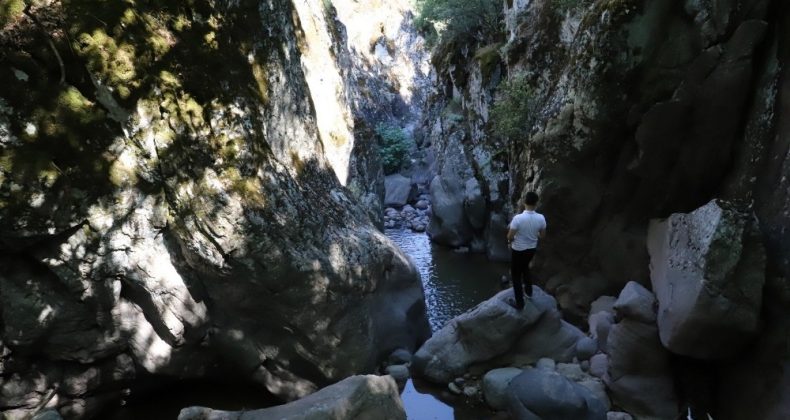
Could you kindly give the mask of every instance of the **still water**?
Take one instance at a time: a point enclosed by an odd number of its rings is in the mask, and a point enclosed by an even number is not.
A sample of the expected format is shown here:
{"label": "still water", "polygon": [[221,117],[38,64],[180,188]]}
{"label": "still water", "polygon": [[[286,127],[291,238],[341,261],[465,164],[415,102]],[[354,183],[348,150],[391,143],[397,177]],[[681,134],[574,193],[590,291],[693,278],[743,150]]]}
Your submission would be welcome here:
{"label": "still water", "polygon": [[[489,298],[500,290],[499,280],[507,271],[507,265],[490,262],[482,255],[455,252],[432,244],[426,234],[397,229],[391,229],[384,232],[412,259],[420,272],[424,288],[428,318],[432,331],[436,332],[450,320]],[[445,388],[415,380],[409,380],[401,394],[408,420],[478,420],[491,418],[494,414],[481,405],[468,401],[464,397],[452,395]]]}
{"label": "still water", "polygon": [[384,233],[413,259],[421,275],[424,287],[428,318],[432,331],[436,332],[448,321],[494,295],[499,291],[499,280],[508,270],[507,264],[489,262],[484,255],[479,254],[459,253],[449,249],[432,244],[425,233],[414,233],[409,230],[389,229]]}

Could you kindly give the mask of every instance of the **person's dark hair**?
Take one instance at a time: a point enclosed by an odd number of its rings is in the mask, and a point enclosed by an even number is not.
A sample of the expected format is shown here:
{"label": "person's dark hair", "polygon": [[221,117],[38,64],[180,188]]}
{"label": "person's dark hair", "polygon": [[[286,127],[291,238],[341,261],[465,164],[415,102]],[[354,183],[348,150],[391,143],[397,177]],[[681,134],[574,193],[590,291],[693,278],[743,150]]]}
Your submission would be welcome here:
{"label": "person's dark hair", "polygon": [[538,194],[532,191],[531,191],[526,194],[524,203],[529,206],[535,206],[538,202],[539,198]]}

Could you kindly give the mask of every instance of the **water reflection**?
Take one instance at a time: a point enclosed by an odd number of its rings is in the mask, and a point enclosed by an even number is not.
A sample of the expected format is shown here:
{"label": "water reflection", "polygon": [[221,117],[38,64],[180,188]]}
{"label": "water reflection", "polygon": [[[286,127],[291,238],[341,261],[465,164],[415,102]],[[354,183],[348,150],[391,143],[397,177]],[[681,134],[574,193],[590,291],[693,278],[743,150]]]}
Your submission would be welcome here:
{"label": "water reflection", "polygon": [[429,322],[433,332],[437,331],[448,321],[494,295],[499,289],[499,278],[509,270],[506,264],[489,262],[483,255],[459,253],[432,244],[426,234],[397,229],[389,229],[384,232],[406,253],[411,256],[420,272],[425,290],[425,296]]}
{"label": "water reflection", "polygon": [[401,395],[408,420],[454,420],[454,409],[450,406],[442,402],[434,396],[428,393],[421,393],[416,389],[411,378],[406,384],[404,389]]}

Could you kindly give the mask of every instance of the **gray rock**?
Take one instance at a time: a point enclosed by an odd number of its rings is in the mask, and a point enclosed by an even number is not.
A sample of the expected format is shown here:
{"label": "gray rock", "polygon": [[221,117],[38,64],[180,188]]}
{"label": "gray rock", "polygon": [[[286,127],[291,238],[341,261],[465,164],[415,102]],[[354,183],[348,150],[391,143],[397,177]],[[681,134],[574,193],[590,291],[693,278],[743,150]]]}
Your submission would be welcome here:
{"label": "gray rock", "polygon": [[558,363],[556,366],[556,371],[571,381],[578,382],[584,379],[589,377],[589,375],[585,374],[581,368],[581,366],[575,363]]}
{"label": "gray rock", "polygon": [[702,359],[724,359],[738,354],[752,339],[759,327],[763,285],[765,281],[765,251],[754,214],[741,212],[733,205],[723,201],[714,200],[688,214],[674,214],[667,220],[651,222],[648,237],[648,245],[651,261],[651,280],[659,302],[658,324],[662,344],[675,353]]}
{"label": "gray rock", "polygon": [[471,398],[477,397],[480,391],[478,387],[476,386],[465,386],[463,389],[463,393],[466,397]]}
{"label": "gray rock", "polygon": [[477,230],[481,230],[485,227],[487,220],[487,209],[485,197],[483,197],[478,180],[475,178],[468,178],[465,183],[464,209],[468,220],[472,227]]}
{"label": "gray rock", "polygon": [[606,418],[606,409],[604,404],[588,389],[567,379],[554,371],[543,369],[527,369],[513,379],[508,387],[508,410],[513,417],[518,420],[527,419],[561,419],[602,420]]}
{"label": "gray rock", "polygon": [[587,337],[582,337],[576,344],[576,357],[580,360],[589,360],[598,350],[598,342],[594,339]]}
{"label": "gray rock", "polygon": [[450,392],[454,394],[459,395],[462,393],[462,389],[455,383],[454,382],[450,382],[447,386]]}
{"label": "gray rock", "polygon": [[671,371],[670,354],[660,343],[657,326],[629,319],[625,319],[612,326],[608,339],[608,370],[604,380],[616,405],[639,417],[662,418],[673,418],[677,415],[678,407]]}
{"label": "gray rock", "polygon": [[223,411],[202,407],[190,407],[181,410],[178,420],[292,420],[303,419],[340,420],[359,418],[397,420],[406,419],[396,382],[390,376],[359,375],[347,378],[342,381],[324,388],[306,397],[284,405],[257,410],[233,412]]}
{"label": "gray rock", "polygon": [[512,290],[505,290],[467,312],[453,319],[437,332],[415,353],[412,368],[431,381],[438,383],[446,383],[463,374],[472,363],[489,361],[500,365],[515,365],[514,359],[519,359],[519,364],[531,363],[542,357],[550,357],[568,361],[574,357],[576,341],[584,335],[577,329],[562,321],[553,298],[534,286],[532,299],[528,300],[524,309],[520,311],[509,305],[506,300],[512,297]]}
{"label": "gray rock", "polygon": [[415,208],[421,210],[426,210],[429,206],[430,203],[427,200],[421,199],[415,204]]}
{"label": "gray rock", "polygon": [[485,400],[489,406],[497,410],[504,410],[507,406],[507,388],[513,378],[519,375],[522,370],[517,368],[509,367],[490,370],[483,376],[482,387]]}
{"label": "gray rock", "polygon": [[409,368],[405,365],[389,365],[385,370],[386,374],[392,376],[399,385],[406,382],[410,376]]}
{"label": "gray rock", "polygon": [[611,409],[611,403],[609,397],[607,393],[605,384],[600,379],[587,377],[575,382],[589,390],[590,390],[597,400],[601,402],[607,411]]}
{"label": "gray rock", "polygon": [[606,420],[633,420],[633,417],[629,414],[624,412],[620,412],[610,411],[611,412],[607,412],[607,415]]}
{"label": "gray rock", "polygon": [[555,370],[556,368],[556,362],[552,359],[543,357],[545,358],[538,359],[536,363],[535,362],[535,367],[540,369]]}
{"label": "gray rock", "polygon": [[598,348],[605,352],[607,349],[607,345],[608,335],[612,325],[614,324],[614,316],[612,312],[600,311],[591,315],[588,320],[589,329],[591,337],[597,341]]}
{"label": "gray rock", "polygon": [[413,355],[410,351],[401,348],[396,350],[392,352],[388,358],[388,363],[392,365],[399,364],[406,364],[410,363]]}
{"label": "gray rock", "polygon": [[608,356],[605,354],[595,354],[590,360],[590,366],[589,373],[593,376],[600,378],[604,378],[608,371]]}
{"label": "gray rock", "polygon": [[618,316],[631,318],[646,323],[654,323],[656,320],[656,299],[652,292],[632,280],[625,285],[613,307]]}
{"label": "gray rock", "polygon": [[506,236],[509,222],[505,215],[497,212],[492,212],[486,229],[486,240],[488,247],[486,253],[489,260],[494,261],[510,261],[511,257],[511,250],[506,240]]}
{"label": "gray rock", "polygon": [[616,301],[616,297],[610,296],[600,296],[591,303],[590,310],[589,314],[592,315],[602,311],[610,313],[614,313],[613,307]]}
{"label": "gray rock", "polygon": [[472,229],[466,217],[463,205],[464,199],[463,185],[460,179],[454,176],[445,177],[437,175],[431,182],[431,192],[433,199],[431,207],[432,215],[428,228],[428,232],[434,242],[453,247],[458,247],[468,244],[472,238]]}
{"label": "gray rock", "polygon": [[385,192],[384,205],[399,208],[407,204],[412,190],[412,186],[411,179],[399,174],[394,174],[386,177],[384,182]]}

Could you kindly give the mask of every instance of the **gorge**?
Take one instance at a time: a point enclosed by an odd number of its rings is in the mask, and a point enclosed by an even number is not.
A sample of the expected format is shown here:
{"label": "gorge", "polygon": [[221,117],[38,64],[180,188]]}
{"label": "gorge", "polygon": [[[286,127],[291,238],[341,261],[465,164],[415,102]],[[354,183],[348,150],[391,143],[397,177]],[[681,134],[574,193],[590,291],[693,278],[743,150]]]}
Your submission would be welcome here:
{"label": "gorge", "polygon": [[[187,1],[3,0],[0,5],[0,404],[4,418],[23,419],[55,409],[64,418],[92,418],[143,382],[218,378],[265,389],[273,403],[297,400],[332,384],[398,393],[389,381],[359,374],[379,373],[397,351],[413,354],[412,372],[445,387],[462,379],[480,382],[486,405],[525,419],[536,403],[517,391],[536,380],[550,380],[583,400],[590,418],[622,410],[638,418],[671,418],[686,410],[718,419],[782,419],[790,416],[790,284],[790,142],[787,109],[790,6],[779,0],[507,0],[503,2],[433,1],[191,0]],[[407,218],[413,230],[425,229],[433,243],[501,262],[510,259],[504,232],[527,191],[538,191],[550,230],[533,265],[541,296],[525,314],[510,311],[503,291],[449,322],[428,322],[425,289],[414,262],[382,232]],[[395,127],[409,142],[409,153],[393,172],[382,154],[385,127]],[[513,382],[509,403],[486,395],[485,378],[493,371]],[[514,336],[504,339],[478,323],[487,316]],[[407,198],[387,198],[397,183]],[[480,281],[498,282],[500,272]]]}

